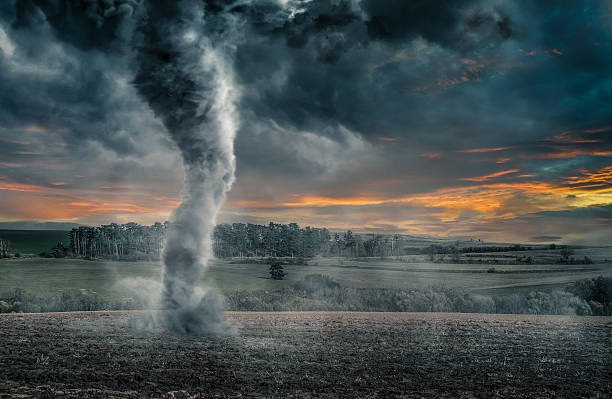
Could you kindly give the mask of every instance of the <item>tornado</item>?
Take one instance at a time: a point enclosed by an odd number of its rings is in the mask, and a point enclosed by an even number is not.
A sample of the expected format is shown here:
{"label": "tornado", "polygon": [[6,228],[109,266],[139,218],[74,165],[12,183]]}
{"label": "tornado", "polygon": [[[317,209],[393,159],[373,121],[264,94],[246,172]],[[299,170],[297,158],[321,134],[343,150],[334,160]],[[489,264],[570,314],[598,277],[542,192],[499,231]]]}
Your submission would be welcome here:
{"label": "tornado", "polygon": [[168,329],[185,334],[219,333],[226,329],[221,304],[214,293],[205,290],[198,284],[204,276],[211,253],[211,237],[217,213],[234,181],[235,161],[233,144],[237,128],[237,119],[234,103],[238,92],[232,78],[232,43],[236,34],[230,16],[221,14],[213,17],[204,15],[205,9],[194,0],[148,2],[145,17],[136,31],[134,65],[135,73],[134,86],[163,124],[183,159],[185,181],[180,205],[173,212],[163,254],[161,313],[159,321]]}

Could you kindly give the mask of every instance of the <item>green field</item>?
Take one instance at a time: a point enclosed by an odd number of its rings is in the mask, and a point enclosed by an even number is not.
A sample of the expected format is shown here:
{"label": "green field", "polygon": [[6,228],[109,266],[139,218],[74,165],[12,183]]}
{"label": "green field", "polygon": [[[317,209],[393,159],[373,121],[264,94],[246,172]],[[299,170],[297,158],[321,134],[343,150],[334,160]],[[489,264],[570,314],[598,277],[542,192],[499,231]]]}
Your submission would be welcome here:
{"label": "green field", "polygon": [[[612,276],[612,264],[580,265],[495,265],[496,273],[486,273],[492,265],[413,263],[408,263],[395,260],[349,261],[336,258],[322,258],[313,260],[310,265],[300,266],[293,265],[285,266],[286,279],[282,281],[270,280],[267,264],[233,264],[219,260],[213,260],[202,284],[216,287],[226,293],[238,290],[272,290],[302,279],[306,275],[315,273],[329,275],[344,286],[367,288],[422,288],[437,284],[469,292],[491,295],[503,295],[534,290],[549,291],[563,288],[573,281],[602,276]],[[160,279],[160,266],[158,262],[121,262],[68,259],[25,258],[0,260],[0,296],[18,287],[34,293],[46,294],[85,290],[110,298],[122,298],[150,294],[160,287],[154,283]]]}
{"label": "green field", "polygon": [[68,231],[48,230],[0,230],[0,238],[10,241],[11,247],[11,253],[28,254],[38,254],[42,252],[50,252],[51,248],[57,245],[58,242],[61,242],[68,247],[69,241]]}
{"label": "green field", "polygon": [[[23,259],[0,259],[0,297],[16,288],[20,288],[32,293],[45,294],[54,294],[84,290],[108,298],[116,298],[146,295],[157,288],[155,282],[160,281],[161,267],[159,262],[129,262],[91,261],[76,259],[21,258]],[[269,279],[265,272],[259,273],[253,269],[244,266],[245,273],[233,269],[225,270],[221,263],[215,262],[201,283],[204,286],[214,286],[225,292],[244,290],[273,289],[287,285],[290,281],[277,281]]]}

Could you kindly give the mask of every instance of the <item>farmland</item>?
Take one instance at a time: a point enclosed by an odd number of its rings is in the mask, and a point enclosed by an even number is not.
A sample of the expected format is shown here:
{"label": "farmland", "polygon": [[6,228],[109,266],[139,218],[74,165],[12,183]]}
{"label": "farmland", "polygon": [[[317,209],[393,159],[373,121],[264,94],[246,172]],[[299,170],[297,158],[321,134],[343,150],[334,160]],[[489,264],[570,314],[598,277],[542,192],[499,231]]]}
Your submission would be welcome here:
{"label": "farmland", "polygon": [[572,317],[419,313],[350,313],[338,312],[228,313],[229,319],[238,326],[239,335],[188,337],[164,333],[133,330],[127,321],[140,314],[125,312],[88,312],[79,313],[0,315],[0,330],[3,340],[0,350],[0,394],[11,394],[15,397],[118,398],[145,397],[188,398],[215,397],[455,397],[462,398],[485,397],[610,397],[612,393],[612,317]]}
{"label": "farmland", "polygon": [[[285,265],[286,279],[281,281],[270,280],[267,265],[251,263],[239,264],[214,259],[202,284],[212,285],[225,293],[241,290],[270,290],[286,286],[301,279],[308,274],[326,274],[344,286],[362,288],[421,288],[437,284],[479,294],[500,295],[537,290],[549,291],[555,289],[562,289],[570,282],[600,276],[612,276],[612,266],[605,263],[589,265],[514,265],[411,263],[394,259],[362,261],[355,261],[336,258],[320,258],[303,265]],[[126,282],[146,279],[160,281],[160,262],[145,262],[91,261],[71,259],[24,258],[0,260],[0,296],[15,288],[41,293],[58,293],[83,290],[109,298],[129,296],[133,294]],[[495,273],[487,272],[495,266]]]}

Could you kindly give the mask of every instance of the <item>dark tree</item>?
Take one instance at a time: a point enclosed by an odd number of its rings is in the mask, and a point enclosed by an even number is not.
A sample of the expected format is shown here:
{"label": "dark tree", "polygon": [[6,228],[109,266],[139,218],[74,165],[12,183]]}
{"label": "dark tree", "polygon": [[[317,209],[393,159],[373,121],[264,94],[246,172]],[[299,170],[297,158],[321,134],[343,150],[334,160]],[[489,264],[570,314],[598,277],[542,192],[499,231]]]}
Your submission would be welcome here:
{"label": "dark tree", "polygon": [[278,261],[273,260],[268,264],[270,264],[270,268],[269,270],[271,278],[275,280],[283,280],[283,279],[286,274],[284,271],[282,264]]}

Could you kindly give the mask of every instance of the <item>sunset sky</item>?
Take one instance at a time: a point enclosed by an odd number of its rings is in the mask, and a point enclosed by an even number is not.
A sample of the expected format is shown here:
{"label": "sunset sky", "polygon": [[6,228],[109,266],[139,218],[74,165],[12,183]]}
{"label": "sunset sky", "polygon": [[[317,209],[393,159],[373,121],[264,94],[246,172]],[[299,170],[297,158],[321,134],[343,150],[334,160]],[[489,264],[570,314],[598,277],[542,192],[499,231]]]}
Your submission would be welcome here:
{"label": "sunset sky", "polygon": [[[236,9],[246,20],[244,40],[237,48],[234,63],[240,127],[236,141],[237,179],[221,212],[218,222],[295,222],[305,225],[362,231],[473,237],[491,241],[552,242],[612,244],[612,3],[608,1],[440,1],[367,0],[269,1],[250,10]],[[148,224],[166,219],[179,202],[183,176],[180,158],[164,129],[131,85],[130,59],[119,40],[120,23],[102,25],[67,19],[57,24],[59,9],[29,1],[2,1],[0,8],[0,223],[1,228],[29,221],[99,224],[134,221]],[[113,39],[111,44],[89,45],[105,34]],[[287,19],[280,22],[271,17],[283,11]],[[221,1],[206,1],[211,12]]]}

